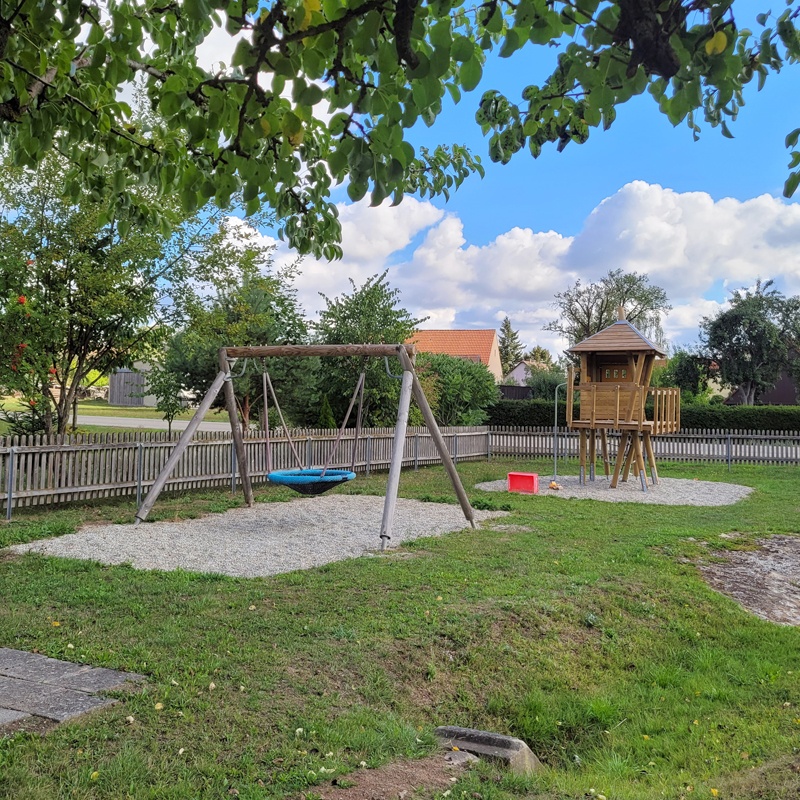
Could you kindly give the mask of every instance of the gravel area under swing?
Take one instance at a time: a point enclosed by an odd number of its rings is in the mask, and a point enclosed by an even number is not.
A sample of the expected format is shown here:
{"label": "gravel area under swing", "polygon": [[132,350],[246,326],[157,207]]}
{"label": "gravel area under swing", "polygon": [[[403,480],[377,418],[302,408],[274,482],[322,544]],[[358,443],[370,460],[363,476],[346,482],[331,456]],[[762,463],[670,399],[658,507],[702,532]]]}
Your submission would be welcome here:
{"label": "gravel area under swing", "polygon": [[[631,476],[627,482],[619,481],[617,488],[613,490],[605,476],[598,476],[594,482],[587,480],[585,485],[581,485],[578,476],[567,475],[555,479],[563,487],[560,491],[547,488],[551,477],[540,476],[538,496],[554,496],[565,498],[593,499],[608,502],[627,502],[666,505],[717,506],[733,504],[745,498],[754,490],[750,487],[727,483],[660,477],[660,484],[648,487],[648,492],[642,491],[640,480]],[[507,492],[507,480],[499,480],[476,484],[475,488],[489,492]]]}
{"label": "gravel area under swing", "polygon": [[[235,577],[261,577],[315,567],[380,550],[380,531],[384,500],[383,496],[333,494],[309,499],[298,499],[287,502],[258,503],[252,508],[233,509],[221,514],[212,514],[198,519],[122,525],[87,526],[76,533],[10,547],[7,551],[19,553],[32,552],[45,555],[96,561],[107,564],[130,564],[137,569],[182,570],[223,574]],[[391,547],[418,538],[462,530],[469,527],[460,506],[398,498]],[[474,510],[476,522],[506,515],[507,512]]]}

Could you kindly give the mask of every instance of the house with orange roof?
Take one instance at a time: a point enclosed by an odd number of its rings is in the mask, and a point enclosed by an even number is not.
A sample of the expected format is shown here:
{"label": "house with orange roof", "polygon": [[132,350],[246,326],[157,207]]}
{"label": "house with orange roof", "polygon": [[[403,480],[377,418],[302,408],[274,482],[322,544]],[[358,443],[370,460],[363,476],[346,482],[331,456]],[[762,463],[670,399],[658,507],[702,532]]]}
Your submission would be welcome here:
{"label": "house with orange roof", "polygon": [[495,329],[466,330],[418,330],[406,343],[414,343],[419,351],[440,354],[445,354],[485,364],[497,381],[503,380],[497,333]]}

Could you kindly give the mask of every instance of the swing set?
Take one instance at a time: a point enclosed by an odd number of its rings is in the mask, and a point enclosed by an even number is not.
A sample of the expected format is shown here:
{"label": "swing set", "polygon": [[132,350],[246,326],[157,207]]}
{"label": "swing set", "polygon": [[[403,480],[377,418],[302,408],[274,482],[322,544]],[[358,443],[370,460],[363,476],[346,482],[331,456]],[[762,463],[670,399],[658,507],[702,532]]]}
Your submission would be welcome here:
{"label": "swing set", "polygon": [[[416,351],[414,344],[363,344],[359,345],[301,345],[222,347],[218,352],[220,370],[138,510],[135,521],[136,525],[145,520],[207,412],[222,388],[230,420],[237,464],[247,505],[252,508],[254,499],[242,432],[239,424],[231,371],[238,358],[262,359],[281,357],[397,357],[402,364],[401,391],[380,534],[382,552],[391,539],[411,398],[413,394],[455,491],[466,520],[475,528],[474,514],[454,464],[432,412],[414,367]],[[269,374],[264,366],[262,371],[265,423],[265,442],[268,479],[271,483],[287,486],[305,495],[317,495],[355,478],[356,447],[361,433],[365,372],[361,372],[344,420],[322,469],[304,468],[281,411]],[[273,471],[268,422],[267,396],[271,396],[298,469]],[[357,399],[358,403],[355,434],[349,470],[330,468]]]}

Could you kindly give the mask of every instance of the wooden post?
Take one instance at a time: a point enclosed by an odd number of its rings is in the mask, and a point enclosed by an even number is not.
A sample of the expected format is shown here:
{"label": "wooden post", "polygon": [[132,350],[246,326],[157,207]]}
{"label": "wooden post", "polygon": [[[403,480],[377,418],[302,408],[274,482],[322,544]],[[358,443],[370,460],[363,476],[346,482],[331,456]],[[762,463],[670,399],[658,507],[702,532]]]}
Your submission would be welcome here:
{"label": "wooden post", "polygon": [[211,406],[224,382],[228,370],[222,370],[218,374],[170,455],[166,463],[156,479],[141,506],[136,512],[135,526],[145,519],[192,439],[200,423]]}
{"label": "wooden post", "polygon": [[634,433],[630,431],[629,436],[629,445],[622,472],[622,481],[627,482],[635,454],[635,450],[633,445]]}
{"label": "wooden post", "polygon": [[610,474],[609,452],[608,445],[607,430],[604,428],[600,430],[601,440],[601,449],[604,466],[604,472],[607,479]]}
{"label": "wooden post", "polygon": [[647,456],[650,464],[651,476],[653,485],[658,485],[659,483],[656,461],[651,439],[651,435],[649,431],[645,431],[643,435],[645,448],[646,448]]}
{"label": "wooden post", "polygon": [[642,443],[638,433],[632,433],[632,437],[634,452],[643,491],[647,492],[647,479],[646,472],[642,450]]}
{"label": "wooden post", "polygon": [[404,370],[411,372],[413,378],[412,391],[447,472],[458,497],[463,513],[473,528],[476,528],[473,511],[456,469],[453,463],[421,385],[410,358],[405,349],[402,345],[397,345],[396,353],[403,366]]}
{"label": "wooden post", "polygon": [[220,369],[226,373],[223,387],[224,391],[226,404],[229,415],[237,461],[245,500],[249,508],[253,506],[254,501],[242,431],[239,423],[234,391],[232,383],[226,348],[219,348],[218,354]]}
{"label": "wooden post", "polygon": [[384,551],[387,543],[391,538],[393,524],[403,458],[413,381],[413,376],[411,372],[404,370],[402,380],[397,422],[395,427],[393,445],[380,534],[381,542],[381,551]]}
{"label": "wooden post", "polygon": [[630,434],[627,430],[621,433],[615,466],[611,484],[611,488],[616,488],[620,474],[621,469],[625,456],[625,451]]}
{"label": "wooden post", "polygon": [[588,431],[583,428],[579,428],[579,481],[581,485],[585,485],[586,481],[586,466],[587,444],[587,437]]}

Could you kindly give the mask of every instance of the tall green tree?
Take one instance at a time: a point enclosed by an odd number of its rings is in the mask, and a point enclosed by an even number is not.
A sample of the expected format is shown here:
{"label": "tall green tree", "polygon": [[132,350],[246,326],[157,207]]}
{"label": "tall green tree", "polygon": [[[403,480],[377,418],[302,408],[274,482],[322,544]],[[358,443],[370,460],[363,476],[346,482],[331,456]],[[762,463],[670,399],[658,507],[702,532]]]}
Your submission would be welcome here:
{"label": "tall green tree", "polygon": [[663,344],[662,316],[667,314],[671,309],[666,292],[662,288],[651,284],[647,275],[634,272],[626,273],[621,269],[611,271],[597,282],[585,284],[579,280],[565,291],[556,294],[553,306],[559,311],[559,318],[545,325],[542,329],[559,334],[573,345],[597,333],[617,320],[617,308],[622,305],[625,309],[626,319],[656,344]]}
{"label": "tall green tree", "polygon": [[[96,200],[86,196],[76,203],[63,196],[64,170],[55,157],[43,161],[35,171],[12,166],[7,159],[0,165],[0,307],[0,347],[5,356],[0,361],[0,384],[23,395],[27,404],[41,410],[46,432],[64,434],[80,385],[90,385],[116,368],[125,367],[163,340],[165,331],[158,321],[164,283],[172,280],[181,266],[167,262],[167,240],[156,231],[122,230],[113,222],[103,221],[110,205],[107,194]],[[55,430],[50,423],[52,409],[56,415]]]}
{"label": "tall green tree", "polygon": [[774,387],[780,372],[784,370],[800,376],[800,296],[786,298],[773,287],[773,281],[759,282],[753,290],[741,290],[731,293],[730,308],[710,317],[704,317],[700,327],[701,346],[707,359],[717,362],[719,377],[723,385],[740,389],[745,405],[755,405],[760,394]]}
{"label": "tall green tree", "polygon": [[499,393],[494,376],[485,364],[444,354],[421,353],[418,357],[421,372],[433,383],[432,391],[426,388],[426,397],[434,399],[434,414],[438,423],[444,426],[474,426],[484,424],[488,417],[488,409],[496,403],[499,398]]}
{"label": "tall green tree", "polygon": [[503,376],[507,375],[522,358],[524,351],[524,347],[519,338],[519,333],[513,329],[510,319],[507,315],[502,321],[500,331],[498,342],[501,365],[501,369]]}
{"label": "tall green tree", "polygon": [[552,353],[546,348],[539,345],[535,345],[523,355],[523,360],[530,361],[545,365],[546,368],[553,368],[555,364]]}
{"label": "tall green tree", "polygon": [[[370,193],[373,204],[411,192],[446,195],[481,164],[460,146],[415,149],[407,139],[418,120],[430,127],[442,111],[445,92],[457,101],[480,86],[487,60],[545,47],[551,55],[550,75],[510,98],[490,88],[473,104],[493,161],[505,163],[525,149],[537,158],[544,147],[585,143],[593,129],[611,127],[618,107],[636,95],[649,94],[674,126],[684,122],[696,136],[701,118],[730,137],[727,123],[742,111],[745,86],[757,77],[758,84],[800,57],[796,1],[774,14],[764,8],[755,31],[737,27],[736,16],[744,0],[492,0],[478,7],[453,0],[418,3],[413,0],[181,0],[116,0],[107,9],[77,0],[17,0],[0,6],[0,133],[18,164],[32,166],[51,148],[65,153],[75,165],[66,190],[77,199],[85,189],[114,192],[112,217],[169,225],[148,197],[129,194],[129,183],[139,182],[177,193],[187,213],[212,199],[223,208],[240,189],[249,213],[266,204],[274,209],[290,243],[301,251],[335,257],[340,228],[330,191],[344,181],[353,201]],[[165,120],[155,128],[135,125],[119,90],[141,75],[149,98]],[[198,50],[218,25],[231,35],[229,53],[208,70],[198,62]],[[784,192],[791,196],[800,181],[800,170],[788,177]],[[800,129],[787,136],[787,147],[797,146]]]}
{"label": "tall green tree", "polygon": [[[248,249],[241,250],[234,246],[215,257],[218,262],[228,259],[227,266],[205,288],[209,295],[196,290],[183,299],[181,328],[168,344],[164,358],[164,367],[177,376],[183,389],[193,394],[197,403],[205,395],[219,371],[218,351],[221,346],[244,346],[301,344],[307,341],[308,329],[293,287],[294,269],[272,272],[270,257],[272,247],[253,241]],[[269,373],[284,414],[291,422],[308,423],[315,421],[319,410],[316,383],[316,362],[309,359],[287,359],[241,360],[232,367],[234,393],[242,427],[246,430],[249,426],[254,409],[263,409],[264,398],[262,374],[265,368]],[[211,407],[224,408],[224,394],[220,392]]]}
{"label": "tall green tree", "polygon": [[[399,305],[399,290],[391,288],[384,273],[370,277],[360,288],[351,280],[352,291],[333,298],[322,295],[326,305],[314,327],[316,340],[325,344],[359,344],[404,343],[424,319],[416,319],[405,309]],[[365,424],[376,426],[390,426],[395,424],[399,399],[399,381],[389,377],[382,359],[354,357],[327,357],[321,359],[320,374],[336,419],[343,419],[360,374],[363,369],[366,373],[363,414]],[[395,373],[401,373],[398,360],[392,359],[390,363]]]}
{"label": "tall green tree", "polygon": [[702,354],[684,349],[677,349],[669,359],[665,367],[654,372],[652,384],[657,386],[668,387],[676,387],[680,389],[682,402],[689,403],[707,395],[710,375],[710,359]]}

